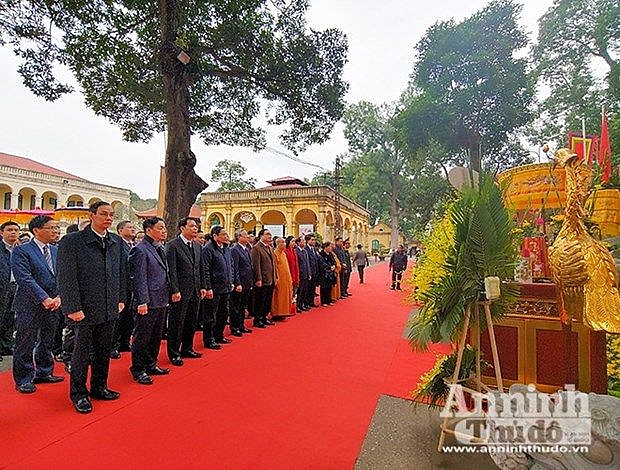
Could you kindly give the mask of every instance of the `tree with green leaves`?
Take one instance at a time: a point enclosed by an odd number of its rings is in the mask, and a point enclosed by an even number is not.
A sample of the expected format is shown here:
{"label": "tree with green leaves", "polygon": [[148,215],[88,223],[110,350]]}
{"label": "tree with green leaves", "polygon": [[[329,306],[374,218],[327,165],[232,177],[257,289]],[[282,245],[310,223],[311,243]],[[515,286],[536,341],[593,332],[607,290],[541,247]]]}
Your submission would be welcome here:
{"label": "tree with green leaves", "polygon": [[620,148],[620,6],[616,0],[556,0],[547,12],[540,18],[538,40],[534,50],[534,58],[537,64],[536,71],[539,82],[550,90],[540,107],[540,121],[531,134],[539,142],[543,142],[553,136],[565,136],[568,131],[580,131],[582,127],[582,118],[586,118],[586,130],[590,133],[599,133],[601,124],[601,105],[605,104],[609,112],[610,133],[612,141],[612,150]]}
{"label": "tree with green leaves", "polygon": [[409,188],[404,183],[406,164],[409,157],[406,144],[400,140],[400,136],[394,124],[394,118],[397,114],[395,107],[386,105],[378,106],[371,103],[362,101],[348,107],[343,118],[345,126],[344,134],[348,142],[349,151],[357,163],[361,171],[355,175],[357,182],[364,179],[366,188],[373,188],[372,193],[376,199],[372,203],[382,203],[383,207],[389,206],[389,221],[391,229],[390,249],[397,249],[403,203],[402,193]]}
{"label": "tree with green leaves", "polygon": [[221,160],[216,165],[211,174],[211,181],[218,182],[221,184],[216,191],[229,191],[248,190],[255,189],[256,180],[253,178],[243,179],[247,171],[240,163],[228,160]]}
{"label": "tree with green leaves", "polygon": [[481,171],[483,158],[503,146],[512,131],[527,124],[531,118],[529,109],[533,99],[533,88],[528,77],[526,59],[516,54],[527,45],[527,37],[517,22],[521,7],[508,0],[496,0],[472,16],[458,23],[453,20],[435,23],[416,46],[417,55],[412,76],[409,104],[402,117],[408,130],[408,139],[412,149],[424,147],[432,139],[441,143],[457,160],[466,157],[472,170]]}
{"label": "tree with green leaves", "polygon": [[317,31],[308,29],[305,17],[309,4],[308,0],[210,0],[187,2],[176,0],[138,0],[130,2],[118,0],[6,0],[0,9],[0,42],[11,46],[22,61],[19,70],[27,87],[46,100],[54,100],[71,90],[71,86],[57,79],[55,68],[59,65],[67,67],[76,78],[88,106],[120,127],[124,138],[130,141],[147,141],[157,132],[167,131],[164,216],[168,222],[174,222],[187,214],[196,197],[207,185],[194,171],[196,160],[190,144],[192,134],[198,135],[205,143],[239,145],[260,148],[266,144],[261,122],[281,126],[283,144],[295,151],[308,144],[324,142],[344,111],[343,97],[347,88],[341,77],[347,50],[346,37],[336,29]]}

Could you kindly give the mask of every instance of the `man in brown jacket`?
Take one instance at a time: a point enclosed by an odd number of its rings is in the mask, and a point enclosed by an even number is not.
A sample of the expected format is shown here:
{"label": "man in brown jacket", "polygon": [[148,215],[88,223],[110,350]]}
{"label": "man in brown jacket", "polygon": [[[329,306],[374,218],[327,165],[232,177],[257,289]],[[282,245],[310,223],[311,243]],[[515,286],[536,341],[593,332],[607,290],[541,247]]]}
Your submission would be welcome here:
{"label": "man in brown jacket", "polygon": [[276,324],[266,318],[270,311],[273,292],[274,287],[277,282],[277,277],[275,269],[273,250],[271,244],[272,236],[268,229],[261,229],[258,234],[259,241],[254,246],[251,251],[251,256],[254,273],[255,293],[254,319],[253,323],[255,327],[263,328],[267,325]]}

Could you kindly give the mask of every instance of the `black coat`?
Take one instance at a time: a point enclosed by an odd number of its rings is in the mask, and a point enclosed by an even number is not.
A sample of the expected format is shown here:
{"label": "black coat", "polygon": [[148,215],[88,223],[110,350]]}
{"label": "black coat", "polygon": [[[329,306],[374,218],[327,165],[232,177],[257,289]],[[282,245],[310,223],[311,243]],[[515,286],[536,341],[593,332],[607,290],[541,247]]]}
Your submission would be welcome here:
{"label": "black coat", "polygon": [[196,242],[192,242],[192,246],[191,250],[181,238],[182,237],[178,236],[166,244],[166,253],[169,271],[170,289],[170,293],[181,293],[181,297],[187,297],[192,294],[198,296],[202,285],[200,268],[201,246]]}
{"label": "black coat", "polygon": [[124,243],[118,235],[107,232],[105,244],[102,244],[101,237],[94,233],[89,225],[81,231],[65,235],[59,243],[57,263],[57,281],[62,302],[62,311],[66,315],[82,310],[85,316],[83,320],[75,323],[90,325],[100,324],[117,319],[119,303],[126,303],[127,282],[126,271],[127,263],[123,247]]}
{"label": "black coat", "polygon": [[239,285],[238,279],[235,278],[230,249],[226,244],[221,248],[211,240],[203,247],[201,257],[201,264],[203,285],[206,290],[213,290],[215,294],[223,294],[230,293],[233,289],[233,285]]}
{"label": "black coat", "polygon": [[321,287],[326,287],[333,286],[336,282],[336,273],[332,268],[336,266],[335,255],[332,253],[328,253],[322,250],[317,257],[318,269],[319,272],[318,277],[318,281]]}
{"label": "black coat", "polygon": [[11,271],[10,262],[11,253],[6,247],[4,242],[0,238],[0,315],[2,315],[7,307],[8,301],[7,297]]}

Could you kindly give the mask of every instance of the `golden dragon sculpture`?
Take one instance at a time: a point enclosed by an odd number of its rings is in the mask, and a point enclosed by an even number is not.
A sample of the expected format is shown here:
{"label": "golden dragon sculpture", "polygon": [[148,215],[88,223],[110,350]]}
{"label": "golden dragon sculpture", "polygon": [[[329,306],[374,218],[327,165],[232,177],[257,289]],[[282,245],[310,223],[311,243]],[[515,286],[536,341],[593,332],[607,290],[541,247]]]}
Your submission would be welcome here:
{"label": "golden dragon sculpture", "polygon": [[564,222],[558,235],[549,251],[551,269],[560,294],[560,311],[563,321],[581,320],[593,330],[601,330],[611,333],[620,333],[620,295],[617,284],[615,263],[609,251],[589,234],[583,222],[585,215],[584,204],[589,194],[593,171],[569,150],[564,148],[556,152],[554,164],[566,168],[566,187],[567,199]]}

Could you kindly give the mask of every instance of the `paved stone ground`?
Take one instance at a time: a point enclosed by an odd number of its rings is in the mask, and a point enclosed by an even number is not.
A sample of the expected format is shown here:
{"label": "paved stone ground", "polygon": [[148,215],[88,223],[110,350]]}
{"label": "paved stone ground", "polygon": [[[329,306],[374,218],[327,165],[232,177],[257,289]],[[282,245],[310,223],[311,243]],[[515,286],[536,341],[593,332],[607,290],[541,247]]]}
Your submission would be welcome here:
{"label": "paved stone ground", "polygon": [[[487,470],[497,469],[488,455],[476,454],[444,454],[437,451],[439,435],[440,418],[438,412],[422,405],[414,408],[410,401],[383,395],[379,400],[370,426],[355,466],[356,470],[373,470],[386,469],[393,470],[408,469],[423,470],[432,469]],[[447,436],[446,445],[455,445],[454,438]]]}
{"label": "paved stone ground", "polygon": [[0,364],[0,372],[8,371],[11,369],[12,365],[12,356],[3,356],[3,360]]}

